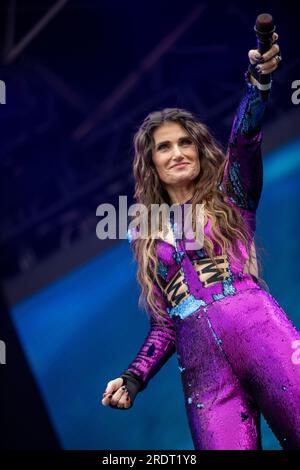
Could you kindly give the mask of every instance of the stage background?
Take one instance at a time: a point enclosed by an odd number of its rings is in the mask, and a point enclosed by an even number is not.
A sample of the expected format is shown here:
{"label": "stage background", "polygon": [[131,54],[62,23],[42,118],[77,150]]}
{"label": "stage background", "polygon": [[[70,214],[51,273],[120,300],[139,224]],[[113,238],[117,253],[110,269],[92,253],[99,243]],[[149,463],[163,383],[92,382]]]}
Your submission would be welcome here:
{"label": "stage background", "polygon": [[[6,343],[6,365],[1,364],[1,442],[3,448],[23,449],[193,449],[186,418],[179,370],[175,354],[137,398],[134,407],[127,411],[113,410],[100,404],[106,383],[120,374],[134,358],[149,330],[146,313],[137,308],[139,290],[135,277],[135,266],[128,240],[98,240],[96,236],[96,207],[103,202],[118,205],[119,195],[128,195],[128,206],[132,201],[133,192],[132,163],[132,137],[143,117],[153,109],[176,106],[192,110],[207,124],[222,144],[226,146],[234,113],[243,94],[248,49],[255,47],[254,21],[258,13],[267,11],[273,14],[278,28],[284,61],[274,78],[272,96],[265,116],[263,152],[264,164],[264,186],[257,217],[257,242],[261,250],[264,277],[272,294],[299,329],[299,260],[300,134],[300,107],[292,103],[292,82],[300,78],[297,32],[300,7],[283,8],[281,2],[253,2],[247,7],[238,2],[156,1],[39,1],[10,1],[1,5],[1,16],[4,21],[0,76],[6,85],[6,104],[1,105],[0,175],[1,199],[1,322],[0,339]],[[276,439],[262,419],[263,449],[281,449]]]}

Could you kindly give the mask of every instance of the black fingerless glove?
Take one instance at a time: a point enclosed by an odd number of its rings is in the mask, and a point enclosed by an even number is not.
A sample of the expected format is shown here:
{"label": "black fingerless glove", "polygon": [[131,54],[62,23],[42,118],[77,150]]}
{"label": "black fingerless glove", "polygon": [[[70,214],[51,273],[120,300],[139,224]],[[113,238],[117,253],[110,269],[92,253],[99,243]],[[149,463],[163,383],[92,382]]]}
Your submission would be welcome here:
{"label": "black fingerless glove", "polygon": [[135,374],[130,371],[127,370],[122,374],[120,376],[123,380],[123,386],[125,386],[128,391],[128,393],[130,400],[130,406],[127,408],[121,408],[116,405],[108,404],[112,408],[116,408],[120,410],[125,410],[130,409],[133,405],[135,399],[138,392],[145,388],[145,385],[141,378]]}
{"label": "black fingerless glove", "polygon": [[138,376],[130,371],[126,371],[120,376],[123,380],[123,385],[127,387],[126,388],[131,401],[131,405],[128,409],[132,407],[136,396],[141,389],[142,389],[144,384],[143,383],[142,379]]}

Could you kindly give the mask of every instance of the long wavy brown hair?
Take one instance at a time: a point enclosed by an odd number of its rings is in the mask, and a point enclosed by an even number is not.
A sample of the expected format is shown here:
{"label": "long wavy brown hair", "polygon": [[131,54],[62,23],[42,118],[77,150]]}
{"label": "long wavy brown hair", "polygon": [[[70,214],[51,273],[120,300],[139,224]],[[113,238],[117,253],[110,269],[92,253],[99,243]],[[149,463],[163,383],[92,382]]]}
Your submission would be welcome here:
{"label": "long wavy brown hair", "polygon": [[[195,234],[195,224],[196,204],[204,204],[204,225],[210,217],[212,225],[211,236],[221,248],[223,253],[231,252],[235,256],[240,256],[237,240],[239,240],[245,245],[250,266],[253,261],[250,237],[240,212],[225,200],[226,192],[221,191],[220,186],[223,180],[227,156],[206,125],[198,121],[193,114],[183,109],[168,108],[150,113],[143,121],[133,138],[134,150],[133,172],[135,180],[135,202],[145,205],[148,211],[150,224],[150,204],[172,204],[162,182],[159,178],[152,157],[154,145],[153,131],[166,122],[175,122],[181,125],[191,137],[197,148],[200,161],[200,172],[194,181],[194,193],[191,200],[193,229]],[[155,292],[154,284],[160,285],[160,280],[158,276],[158,261],[155,248],[156,240],[152,235],[145,239],[137,238],[132,243],[135,258],[137,262],[137,279],[141,287],[139,305],[155,316],[157,320],[163,324],[163,319],[166,315],[165,309]],[[203,248],[213,263],[216,265],[214,254],[214,244],[208,237],[204,236]]]}

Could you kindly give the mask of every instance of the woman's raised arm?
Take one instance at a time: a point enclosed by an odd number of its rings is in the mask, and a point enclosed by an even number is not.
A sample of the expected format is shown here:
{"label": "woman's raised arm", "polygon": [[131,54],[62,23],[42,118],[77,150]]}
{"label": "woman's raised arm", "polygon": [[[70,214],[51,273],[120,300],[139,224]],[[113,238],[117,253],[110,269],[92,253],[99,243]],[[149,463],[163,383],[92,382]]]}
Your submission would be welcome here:
{"label": "woman's raised arm", "polygon": [[228,159],[224,174],[222,186],[235,204],[239,207],[254,211],[257,209],[261,194],[263,182],[263,169],[261,151],[262,133],[261,129],[262,121],[266,106],[266,102],[262,101],[256,80],[258,72],[255,67],[260,67],[260,72],[270,73],[277,69],[278,63],[274,58],[279,53],[279,46],[275,43],[279,36],[274,32],[274,43],[272,47],[263,57],[264,61],[258,65],[259,52],[256,50],[250,50],[248,54],[250,61],[249,69],[246,74],[246,93],[242,99],[234,118],[232,129],[230,135],[228,149]]}

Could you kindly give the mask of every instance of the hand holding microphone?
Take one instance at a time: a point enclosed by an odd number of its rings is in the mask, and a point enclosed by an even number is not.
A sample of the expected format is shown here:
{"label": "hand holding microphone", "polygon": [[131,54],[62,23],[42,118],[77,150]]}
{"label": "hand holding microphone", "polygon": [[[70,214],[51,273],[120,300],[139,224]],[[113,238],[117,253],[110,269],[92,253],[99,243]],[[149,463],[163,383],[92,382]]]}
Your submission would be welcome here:
{"label": "hand holding microphone", "polygon": [[267,102],[271,86],[271,73],[277,69],[282,59],[280,53],[280,49],[277,43],[278,35],[275,31],[275,27],[273,23],[273,19],[271,15],[267,14],[262,14],[257,17],[254,29],[257,37],[257,49],[250,50],[248,54],[250,62],[250,72],[256,85],[260,91],[262,100]]}

